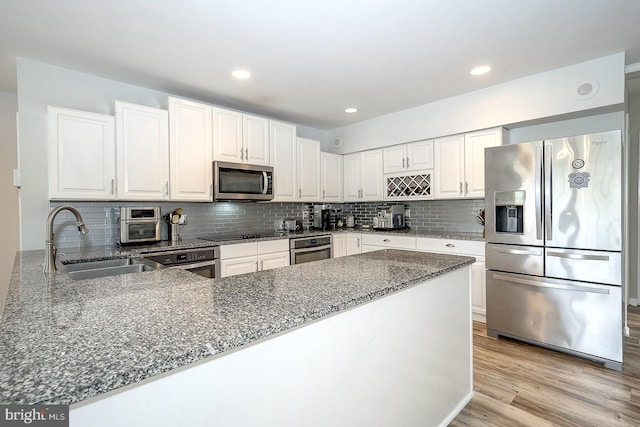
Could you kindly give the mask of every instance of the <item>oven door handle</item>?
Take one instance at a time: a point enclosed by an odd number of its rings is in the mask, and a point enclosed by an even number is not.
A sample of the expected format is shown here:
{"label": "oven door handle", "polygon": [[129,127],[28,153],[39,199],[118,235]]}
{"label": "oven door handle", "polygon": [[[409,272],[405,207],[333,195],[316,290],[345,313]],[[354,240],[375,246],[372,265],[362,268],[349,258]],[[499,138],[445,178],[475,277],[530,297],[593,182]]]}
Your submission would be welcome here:
{"label": "oven door handle", "polygon": [[171,265],[167,267],[169,268],[173,268],[186,270],[198,268],[211,266],[216,264],[216,260],[208,260],[210,261],[198,262],[200,263],[182,264]]}
{"label": "oven door handle", "polygon": [[262,194],[267,194],[268,188],[268,176],[266,171],[262,171],[263,179],[263,185]]}
{"label": "oven door handle", "polygon": [[292,249],[291,251],[294,253],[304,253],[308,252],[319,251],[327,249],[331,249],[332,245],[330,244],[328,245],[318,246],[314,247],[299,249]]}

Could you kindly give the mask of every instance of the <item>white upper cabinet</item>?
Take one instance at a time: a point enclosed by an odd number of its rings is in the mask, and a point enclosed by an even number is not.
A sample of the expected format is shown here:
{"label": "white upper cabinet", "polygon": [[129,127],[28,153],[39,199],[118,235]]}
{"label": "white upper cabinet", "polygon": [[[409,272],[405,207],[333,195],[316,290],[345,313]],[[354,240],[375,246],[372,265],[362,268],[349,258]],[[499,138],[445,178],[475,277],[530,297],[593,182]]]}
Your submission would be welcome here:
{"label": "white upper cabinet", "polygon": [[377,149],[346,155],[344,157],[344,197],[345,201],[382,201],[384,196],[383,163],[383,149]]}
{"label": "white upper cabinet", "polygon": [[296,152],[297,158],[298,197],[299,201],[311,202],[320,200],[320,143],[314,140],[298,137],[297,142]]}
{"label": "white upper cabinet", "polygon": [[273,201],[298,201],[297,166],[296,145],[297,147],[296,127],[289,124],[274,121],[270,121],[271,157],[274,169],[273,178],[273,191],[274,197]]}
{"label": "white upper cabinet", "polygon": [[242,117],[242,113],[235,111],[218,108],[213,108],[213,152],[214,160],[242,163],[244,160],[244,150],[242,138],[243,126]]}
{"label": "white upper cabinet", "polygon": [[168,111],[120,101],[115,101],[116,142],[117,164],[117,199],[122,200],[163,200],[169,198],[169,149],[168,126]]}
{"label": "white upper cabinet", "polygon": [[434,143],[435,165],[436,163],[434,181],[433,185],[435,189],[435,198],[459,198],[464,197],[464,135],[456,135],[447,137],[435,139]]}
{"label": "white upper cabinet", "polygon": [[217,108],[213,108],[213,125],[214,129],[213,144],[214,150],[213,155],[215,160],[260,165],[270,165],[270,135],[269,120],[264,118],[241,113],[236,111]]}
{"label": "white upper cabinet", "polygon": [[435,198],[484,198],[484,148],[495,146],[503,144],[505,130],[502,127],[483,131],[476,132],[435,139],[434,143],[435,159],[435,175],[434,180]]}
{"label": "white upper cabinet", "polygon": [[169,98],[170,136],[170,200],[191,201],[212,201],[212,158],[212,106],[176,98]]}
{"label": "white upper cabinet", "polygon": [[431,169],[433,168],[433,140],[421,141],[388,147],[383,148],[384,162],[384,173],[393,173]]}
{"label": "white upper cabinet", "polygon": [[270,165],[270,149],[269,126],[269,120],[264,118],[243,114],[243,147],[245,152],[244,163],[259,165]]}
{"label": "white upper cabinet", "polygon": [[321,152],[321,197],[323,201],[330,202],[342,202],[343,198],[342,196],[343,182],[342,176],[343,174],[343,167],[342,158],[343,156],[331,153]]}
{"label": "white upper cabinet", "polygon": [[362,152],[362,168],[361,177],[362,199],[366,201],[379,201],[383,200],[384,192],[382,149]]}
{"label": "white upper cabinet", "polygon": [[48,112],[49,199],[80,200],[115,200],[116,158],[114,117],[110,116],[49,106]]}
{"label": "white upper cabinet", "polygon": [[492,129],[465,134],[465,196],[471,198],[483,198],[485,194],[484,184],[485,180],[484,152],[486,148],[502,145],[506,139],[505,131],[502,127],[497,129]]}

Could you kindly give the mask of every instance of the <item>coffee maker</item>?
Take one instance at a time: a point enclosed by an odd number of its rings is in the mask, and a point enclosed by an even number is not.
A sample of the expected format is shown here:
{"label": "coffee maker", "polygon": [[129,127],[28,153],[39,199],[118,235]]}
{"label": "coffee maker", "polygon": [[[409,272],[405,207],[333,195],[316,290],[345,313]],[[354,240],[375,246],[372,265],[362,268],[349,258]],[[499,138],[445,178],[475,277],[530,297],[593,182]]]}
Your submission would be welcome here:
{"label": "coffee maker", "polygon": [[313,226],[315,229],[328,230],[334,229],[338,226],[338,222],[341,209],[335,209],[332,205],[328,204],[322,204],[318,205],[313,205]]}
{"label": "coffee maker", "polygon": [[392,230],[405,228],[405,220],[404,215],[405,209],[404,205],[389,205],[386,204],[377,206],[377,214],[373,220],[373,228],[380,230]]}

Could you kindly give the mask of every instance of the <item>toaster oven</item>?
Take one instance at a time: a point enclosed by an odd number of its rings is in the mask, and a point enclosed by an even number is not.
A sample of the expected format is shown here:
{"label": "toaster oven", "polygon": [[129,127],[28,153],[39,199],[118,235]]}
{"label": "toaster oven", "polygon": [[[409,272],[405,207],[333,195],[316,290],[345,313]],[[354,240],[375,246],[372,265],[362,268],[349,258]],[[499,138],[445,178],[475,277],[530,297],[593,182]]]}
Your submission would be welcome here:
{"label": "toaster oven", "polygon": [[144,243],[157,242],[161,240],[161,216],[159,207],[120,207],[120,244]]}

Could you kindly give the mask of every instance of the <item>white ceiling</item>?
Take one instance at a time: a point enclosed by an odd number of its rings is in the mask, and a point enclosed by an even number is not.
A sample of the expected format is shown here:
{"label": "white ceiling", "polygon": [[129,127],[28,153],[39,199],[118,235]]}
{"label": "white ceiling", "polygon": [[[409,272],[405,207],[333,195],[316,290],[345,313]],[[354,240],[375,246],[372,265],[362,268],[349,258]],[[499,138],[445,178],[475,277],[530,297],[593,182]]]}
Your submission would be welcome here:
{"label": "white ceiling", "polygon": [[[15,59],[16,55],[124,82],[323,129],[329,129],[464,93],[488,86],[618,52],[626,51],[626,64],[640,62],[640,1],[630,0],[266,0],[2,0],[0,12],[0,90],[16,91]],[[235,67],[246,67],[254,74],[249,81],[236,81],[229,76]],[[468,69],[483,62],[494,66],[490,75],[471,77]],[[343,109],[355,105],[359,112],[348,116]]]}

